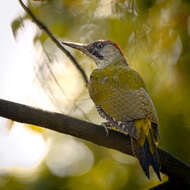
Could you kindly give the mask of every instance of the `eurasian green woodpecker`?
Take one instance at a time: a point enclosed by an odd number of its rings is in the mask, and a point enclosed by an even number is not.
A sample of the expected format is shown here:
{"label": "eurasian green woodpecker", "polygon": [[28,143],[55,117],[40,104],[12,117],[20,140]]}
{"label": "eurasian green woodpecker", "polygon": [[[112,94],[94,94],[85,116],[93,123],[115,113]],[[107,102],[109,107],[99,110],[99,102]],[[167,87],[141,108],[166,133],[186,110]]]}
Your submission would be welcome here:
{"label": "eurasian green woodpecker", "polygon": [[92,71],[88,87],[90,96],[94,103],[101,117],[105,118],[107,121],[104,125],[109,128],[114,129],[131,137],[131,144],[134,155],[137,157],[147,177],[149,178],[149,166],[152,166],[159,179],[161,179],[160,174],[160,168],[159,157],[157,149],[158,139],[159,141],[158,119],[156,111],[150,96],[140,75],[134,70],[130,68],[123,54],[118,46],[110,40],[101,40],[88,44],[83,44],[68,42],[63,42],[63,44],[79,50],[94,60],[98,68]]}

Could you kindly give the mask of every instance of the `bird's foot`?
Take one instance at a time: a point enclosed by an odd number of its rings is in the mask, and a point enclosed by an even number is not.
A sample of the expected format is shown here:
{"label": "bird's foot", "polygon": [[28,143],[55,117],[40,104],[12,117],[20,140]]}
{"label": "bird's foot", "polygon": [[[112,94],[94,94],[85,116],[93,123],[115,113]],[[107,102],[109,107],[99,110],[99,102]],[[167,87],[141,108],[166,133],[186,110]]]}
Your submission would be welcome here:
{"label": "bird's foot", "polygon": [[111,125],[111,122],[105,122],[101,123],[101,124],[104,128],[106,132],[106,136],[109,136],[109,128],[110,130],[114,127]]}

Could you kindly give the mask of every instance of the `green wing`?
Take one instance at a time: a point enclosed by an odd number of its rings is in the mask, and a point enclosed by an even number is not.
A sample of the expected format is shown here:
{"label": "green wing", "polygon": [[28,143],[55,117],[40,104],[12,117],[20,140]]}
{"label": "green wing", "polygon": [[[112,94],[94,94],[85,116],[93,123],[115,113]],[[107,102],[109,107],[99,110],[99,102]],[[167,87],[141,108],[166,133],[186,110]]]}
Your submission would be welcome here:
{"label": "green wing", "polygon": [[91,76],[89,87],[89,92],[91,97],[95,104],[99,106],[109,115],[116,120],[123,121],[128,121],[137,119],[141,119],[147,117],[154,123],[158,123],[157,115],[151,99],[146,89],[143,81],[139,74],[127,66],[113,66],[102,69],[98,69],[94,70]]}

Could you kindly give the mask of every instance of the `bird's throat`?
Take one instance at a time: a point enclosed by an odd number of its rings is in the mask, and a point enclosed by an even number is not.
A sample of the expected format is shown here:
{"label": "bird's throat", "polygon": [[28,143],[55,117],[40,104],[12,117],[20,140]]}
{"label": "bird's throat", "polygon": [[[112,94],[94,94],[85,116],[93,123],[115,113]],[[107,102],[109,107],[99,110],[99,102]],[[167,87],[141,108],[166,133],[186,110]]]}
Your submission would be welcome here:
{"label": "bird's throat", "polygon": [[108,58],[110,59],[98,60],[96,61],[97,67],[98,69],[102,69],[108,66],[118,65],[116,66],[123,65],[128,65],[127,62],[124,57],[120,57],[119,59],[112,59]]}

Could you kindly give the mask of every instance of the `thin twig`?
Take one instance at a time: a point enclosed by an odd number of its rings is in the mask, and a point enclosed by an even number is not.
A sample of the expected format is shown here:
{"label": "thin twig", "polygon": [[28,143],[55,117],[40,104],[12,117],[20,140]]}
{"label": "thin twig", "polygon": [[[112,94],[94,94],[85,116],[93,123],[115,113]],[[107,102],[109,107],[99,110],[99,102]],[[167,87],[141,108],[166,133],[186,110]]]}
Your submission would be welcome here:
{"label": "thin twig", "polygon": [[[52,61],[49,56],[47,51],[46,51],[44,46],[42,44],[42,48],[44,52],[46,57],[47,57],[48,61],[47,60],[46,65],[48,69],[48,70],[50,73],[54,81],[59,88],[61,92],[65,98],[65,99],[67,102],[71,102],[71,101],[66,95],[63,88],[62,87],[55,75],[51,68],[50,64],[48,63],[52,63]],[[73,107],[76,109],[78,109],[81,113],[84,119],[88,121],[90,121],[90,120],[87,115],[79,106],[75,105],[75,103],[73,103]],[[60,109],[60,105],[58,106],[56,105],[57,108]],[[61,111],[62,113],[62,110]]]}
{"label": "thin twig", "polygon": [[37,19],[30,9],[26,6],[25,5],[22,1],[23,0],[19,0],[20,3],[24,10],[30,15],[32,19],[38,26],[40,28],[48,35],[61,51],[63,51],[69,58],[73,63],[77,69],[78,69],[82,76],[87,86],[88,82],[88,79],[86,74],[75,58],[73,57],[69,51],[62,46],[62,45],[52,33],[47,27],[46,25],[42,23],[39,19]]}

